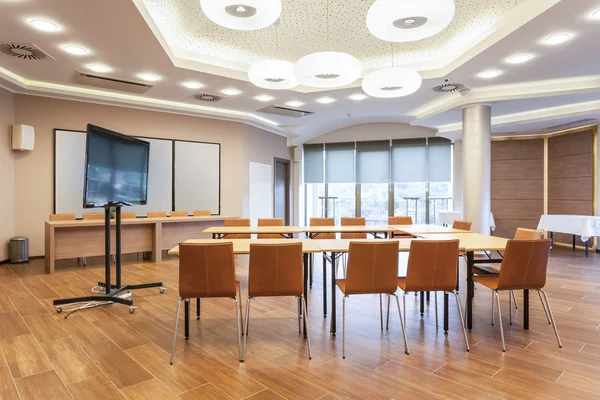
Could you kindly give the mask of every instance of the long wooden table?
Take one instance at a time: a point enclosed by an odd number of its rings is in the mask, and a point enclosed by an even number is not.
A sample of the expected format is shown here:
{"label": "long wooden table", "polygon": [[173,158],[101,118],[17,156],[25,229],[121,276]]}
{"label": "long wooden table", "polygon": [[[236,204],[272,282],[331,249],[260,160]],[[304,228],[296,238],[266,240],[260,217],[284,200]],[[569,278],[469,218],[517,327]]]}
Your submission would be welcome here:
{"label": "long wooden table", "polygon": [[394,231],[389,227],[384,225],[372,226],[362,226],[304,226],[300,227],[300,230],[306,233],[309,238],[315,239],[319,234],[330,233],[364,233],[371,234],[374,238],[378,238],[382,233],[385,238],[387,238],[390,232]]}
{"label": "long wooden table", "polygon": [[[202,237],[205,229],[210,226],[221,225],[227,217],[219,216],[190,216],[186,217],[148,218],[122,219],[122,254],[150,252],[152,261],[158,262],[162,261],[161,251],[170,249],[190,237]],[[103,256],[105,251],[104,244],[104,220],[46,221],[45,226],[45,265],[47,273],[54,273],[56,260],[71,259],[84,257]],[[114,221],[112,221],[113,227],[111,248],[115,249],[115,242]]]}
{"label": "long wooden table", "polygon": [[221,239],[225,238],[230,234],[277,234],[285,238],[293,238],[293,234],[298,234],[303,231],[297,226],[246,226],[220,227],[212,226],[204,230],[204,233],[211,234],[213,239]]}
{"label": "long wooden table", "polygon": [[409,234],[415,236],[426,234],[452,234],[467,233],[471,233],[470,231],[441,226],[437,225],[417,224],[411,225],[388,225],[387,227],[393,230],[394,233],[399,232]]}

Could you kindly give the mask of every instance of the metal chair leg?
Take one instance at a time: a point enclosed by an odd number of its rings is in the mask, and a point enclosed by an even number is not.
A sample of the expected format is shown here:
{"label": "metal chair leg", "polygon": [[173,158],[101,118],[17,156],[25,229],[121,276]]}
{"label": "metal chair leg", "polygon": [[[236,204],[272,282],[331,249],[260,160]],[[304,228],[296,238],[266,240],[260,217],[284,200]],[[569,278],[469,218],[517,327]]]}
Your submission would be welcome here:
{"label": "metal chair leg", "polygon": [[437,295],[437,291],[435,291],[434,294],[435,310],[436,328],[438,328],[438,308]]}
{"label": "metal chair leg", "polygon": [[509,292],[509,324],[512,325],[512,297],[510,291]]}
{"label": "metal chair leg", "polygon": [[246,326],[244,338],[243,343],[243,358],[245,361],[245,357],[247,348],[247,343],[248,329],[249,321],[250,305],[251,299],[250,296],[247,300],[246,311],[246,318],[245,322]]}
{"label": "metal chair leg", "polygon": [[559,347],[560,348],[562,348],[562,343],[559,335],[554,317],[549,303],[548,297],[545,291],[541,289],[538,290],[543,294],[551,321],[555,334]]}
{"label": "metal chair leg", "polygon": [[345,342],[346,314],[346,299],[349,297],[344,295],[343,300],[343,310],[342,327],[342,331],[343,359],[345,359]]}
{"label": "metal chair leg", "polygon": [[540,291],[538,291],[538,294],[542,305],[546,316],[547,318],[548,324],[551,325],[552,323],[547,309],[544,301],[542,297],[542,295]]}
{"label": "metal chair leg", "polygon": [[238,304],[239,311],[241,322],[241,328],[240,332],[242,336],[245,334],[244,322],[243,318],[242,303],[243,299],[242,298],[241,286],[240,282],[237,282],[238,296],[239,301]]}
{"label": "metal chair leg", "polygon": [[407,294],[406,291],[403,295],[403,312],[404,326],[406,326],[406,298]]}
{"label": "metal chair leg", "polygon": [[197,307],[196,311],[196,315],[198,320],[200,319],[200,298],[197,298],[196,307],[197,305],[196,309]]}
{"label": "metal chair leg", "polygon": [[178,330],[178,326],[180,314],[181,302],[185,300],[181,298],[178,302],[175,326],[174,336],[173,340],[173,344],[171,353],[170,364],[172,365],[174,360],[174,356],[176,343],[177,334]]}
{"label": "metal chair leg", "polygon": [[408,355],[409,354],[409,350],[407,340],[406,330],[404,321],[402,313],[400,308],[400,304],[398,296],[394,293],[395,294],[391,294],[396,298],[400,321],[403,335],[405,349],[405,353]]}
{"label": "metal chair leg", "polygon": [[492,307],[491,322],[492,327],[494,324],[495,306],[495,293],[492,289]]}
{"label": "metal chair leg", "polygon": [[500,298],[498,292],[499,291],[494,291],[494,292],[496,299],[497,306],[498,312],[498,316],[500,328],[502,344],[502,349],[504,353],[506,351],[504,335],[503,328],[501,312],[500,303]]}
{"label": "metal chair leg", "polygon": [[241,303],[240,298],[238,301],[238,298],[234,298],[235,302],[236,316],[236,324],[238,341],[239,361],[244,363],[244,359],[245,355],[242,346],[242,336],[241,332],[242,326],[241,315],[241,311],[239,306]]}
{"label": "metal chair leg", "polygon": [[302,309],[301,298],[299,297],[297,298],[298,314],[298,326],[299,332],[301,335],[302,331],[301,327],[302,315]]}
{"label": "metal chair leg", "polygon": [[387,307],[386,325],[386,330],[389,329],[390,311],[390,295],[388,295]]}
{"label": "metal chair leg", "polygon": [[382,294],[379,294],[380,316],[380,325],[382,332],[383,330],[383,315]]}
{"label": "metal chair leg", "polygon": [[84,257],[82,259],[83,266],[87,266],[87,259],[88,258]]}
{"label": "metal chair leg", "polygon": [[470,348],[467,335],[465,324],[463,317],[462,307],[461,304],[459,295],[457,291],[456,291],[451,292],[455,295],[456,303],[457,301],[458,312],[464,337],[467,350],[468,351],[470,351]]}
{"label": "metal chair leg", "polygon": [[514,290],[511,290],[510,292],[512,296],[515,306],[515,309],[519,309],[518,304]]}
{"label": "metal chair leg", "polygon": [[309,328],[308,324],[309,324],[308,320],[307,307],[307,303],[305,298],[301,296],[300,301],[303,308],[303,315],[305,316],[306,324],[307,343],[308,347],[309,360],[312,359],[312,353],[311,348]]}

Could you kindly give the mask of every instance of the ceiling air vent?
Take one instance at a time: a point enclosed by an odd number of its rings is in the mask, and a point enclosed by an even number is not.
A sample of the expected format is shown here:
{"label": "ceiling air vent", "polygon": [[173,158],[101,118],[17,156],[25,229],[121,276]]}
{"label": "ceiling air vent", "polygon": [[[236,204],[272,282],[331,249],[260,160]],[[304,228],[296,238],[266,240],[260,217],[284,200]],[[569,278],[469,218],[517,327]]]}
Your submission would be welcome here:
{"label": "ceiling air vent", "polygon": [[224,97],[213,94],[205,93],[198,93],[194,95],[193,94],[192,98],[199,101],[208,102],[218,102],[223,99],[223,98]]}
{"label": "ceiling air vent", "polygon": [[54,58],[49,55],[34,44],[20,43],[0,43],[0,53],[16,58],[22,59],[39,60],[54,60]]}
{"label": "ceiling air vent", "polygon": [[312,112],[294,109],[286,107],[271,105],[258,110],[257,111],[259,112],[271,114],[288,117],[298,118],[314,114]]}
{"label": "ceiling air vent", "polygon": [[433,87],[433,91],[440,93],[446,93],[459,92],[462,90],[466,89],[466,85],[459,83],[445,82],[445,83]]}
{"label": "ceiling air vent", "polygon": [[122,80],[96,75],[80,72],[76,72],[71,82],[80,85],[88,86],[116,91],[140,94],[144,94],[153,87],[153,85],[142,83]]}

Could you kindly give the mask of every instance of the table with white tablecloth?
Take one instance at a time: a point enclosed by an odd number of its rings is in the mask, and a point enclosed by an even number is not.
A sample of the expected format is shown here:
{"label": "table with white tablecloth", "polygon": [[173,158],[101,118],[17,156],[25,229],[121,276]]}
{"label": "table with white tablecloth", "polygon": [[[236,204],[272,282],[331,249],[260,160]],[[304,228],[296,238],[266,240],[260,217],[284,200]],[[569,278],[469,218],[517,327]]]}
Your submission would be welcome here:
{"label": "table with white tablecloth", "polygon": [[579,235],[585,244],[587,257],[590,238],[600,236],[600,217],[577,215],[542,215],[537,228],[539,230],[544,230],[550,233],[551,239],[554,233],[562,233],[574,235],[573,246],[575,246],[575,236]]}
{"label": "table with white tablecloth", "polygon": [[[440,225],[447,226],[451,226],[455,220],[462,220],[462,212],[454,211],[436,211],[436,217],[435,224]],[[493,213],[490,212],[490,227],[491,231],[494,231],[496,227],[494,218]]]}

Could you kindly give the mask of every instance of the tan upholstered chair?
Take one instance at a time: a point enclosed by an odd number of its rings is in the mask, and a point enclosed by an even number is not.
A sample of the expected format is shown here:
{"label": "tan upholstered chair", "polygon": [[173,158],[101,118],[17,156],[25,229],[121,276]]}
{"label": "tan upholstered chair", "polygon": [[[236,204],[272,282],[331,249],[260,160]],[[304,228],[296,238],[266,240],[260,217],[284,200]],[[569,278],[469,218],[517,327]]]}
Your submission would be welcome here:
{"label": "tan upholstered chair", "polygon": [[[388,225],[413,225],[413,221],[411,216],[392,216],[388,217]],[[398,232],[391,232],[391,237],[412,237],[412,235],[397,231]]]}
{"label": "tan upholstered chair", "polygon": [[[240,285],[236,280],[233,247],[232,243],[223,241],[222,243],[201,244],[181,243],[179,247],[179,293],[181,298],[178,302],[172,352],[171,353],[171,364],[173,364],[180,312],[181,302],[184,301],[189,303],[191,298],[229,298],[234,299],[236,312],[239,356],[239,361],[243,362],[243,354],[241,334],[242,326],[241,294]],[[189,312],[184,317],[189,325]]]}
{"label": "tan upholstered chair", "polygon": [[[436,328],[438,323],[437,310],[437,292],[440,291],[454,294],[457,304],[458,311],[467,351],[470,350],[464,323],[459,295],[456,290],[459,247],[459,240],[416,240],[411,242],[411,246],[408,259],[406,277],[398,277],[398,285],[404,293],[403,299],[404,317],[406,321],[406,295],[410,292],[425,292],[433,291],[435,294]],[[388,302],[388,321],[389,319],[389,300]]]}
{"label": "tan upholstered chair", "polygon": [[209,210],[195,210],[193,213],[194,216],[211,216],[211,211]]}
{"label": "tan upholstered chair", "polygon": [[[310,218],[310,226],[335,226],[335,222],[334,218]],[[327,287],[326,258],[324,252],[322,257],[323,267],[323,285],[324,307],[324,316],[326,313],[326,303]],[[310,287],[312,288],[314,272],[314,254],[310,254],[310,279],[309,277]],[[336,239],[336,233],[320,233],[314,238],[319,240],[324,239]]]}
{"label": "tan upholstered chair", "polygon": [[306,300],[303,295],[303,265],[302,244],[298,242],[286,244],[250,244],[248,280],[248,296],[246,310],[246,323],[244,341],[244,357],[246,352],[251,300],[258,297],[284,297],[291,296],[295,297],[298,303],[298,325],[300,334],[302,330],[301,315],[305,316],[309,360],[312,358],[308,322]]}
{"label": "tan upholstered chair", "polygon": [[348,265],[346,278],[337,280],[336,284],[343,294],[343,321],[342,325],[343,339],[343,358],[345,358],[346,301],[351,295],[368,294],[379,294],[380,306],[380,319],[381,327],[383,331],[383,317],[382,294],[396,297],[401,326],[404,338],[405,352],[409,354],[404,322],[400,308],[400,304],[396,294],[398,278],[398,242],[380,241],[371,242],[351,242],[349,248]]}
{"label": "tan upholstered chair", "polygon": [[170,217],[185,217],[189,216],[189,215],[188,211],[171,211],[170,213]]}
{"label": "tan upholstered chair", "polygon": [[[474,276],[474,281],[483,285],[492,290],[497,306],[503,351],[506,351],[500,305],[499,291],[506,290],[535,290],[539,292],[542,305],[553,328],[559,347],[562,345],[547,295],[543,289],[546,282],[547,267],[551,241],[552,240],[509,240],[507,244],[499,275],[490,275]],[[494,306],[492,312],[492,324],[494,313]]]}
{"label": "tan upholstered chair", "polygon": [[[284,222],[283,218],[265,218],[263,219],[259,218],[258,221],[258,226],[284,226]],[[257,237],[259,239],[280,239],[283,237],[279,234],[258,234]]]}
{"label": "tan upholstered chair", "polygon": [[[341,220],[341,226],[366,226],[366,219],[363,217],[342,217]],[[342,233],[341,236],[342,239],[366,239],[368,234],[364,233]]]}
{"label": "tan upholstered chair", "polygon": [[[224,220],[224,227],[250,227],[250,219],[244,218],[230,218]],[[251,234],[229,234],[225,237],[228,239],[251,239]]]}
{"label": "tan upholstered chair", "polygon": [[147,212],[147,218],[167,218],[167,213],[164,211],[160,211],[156,212]]}
{"label": "tan upholstered chair", "polygon": [[67,221],[76,220],[76,218],[75,214],[51,214],[49,218],[51,222],[52,221]]}
{"label": "tan upholstered chair", "polygon": [[465,231],[470,231],[472,224],[472,222],[465,221],[459,220],[455,220],[453,223],[452,228],[456,229],[467,230]]}
{"label": "tan upholstered chair", "polygon": [[85,220],[104,220],[105,216],[104,212],[100,213],[85,213],[82,215],[82,219]]}
{"label": "tan upholstered chair", "polygon": [[137,218],[137,216],[136,212],[122,212],[121,215],[122,219],[133,219]]}

